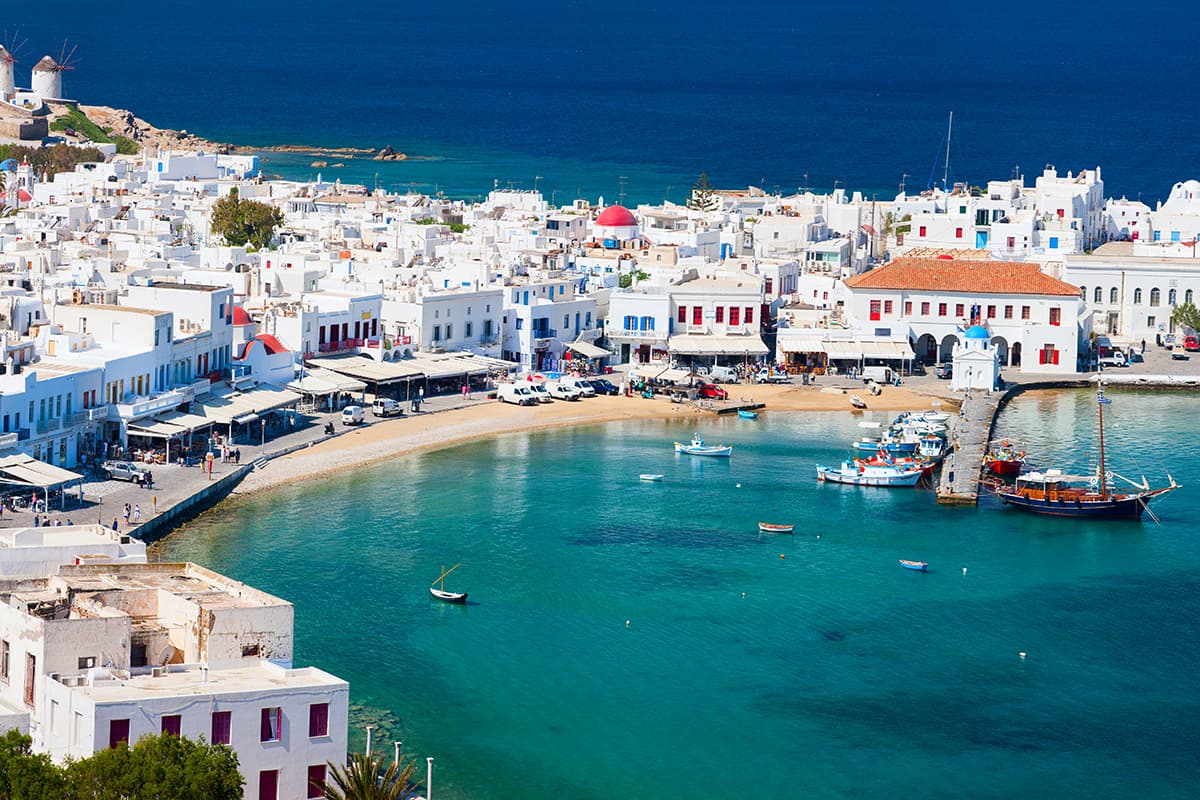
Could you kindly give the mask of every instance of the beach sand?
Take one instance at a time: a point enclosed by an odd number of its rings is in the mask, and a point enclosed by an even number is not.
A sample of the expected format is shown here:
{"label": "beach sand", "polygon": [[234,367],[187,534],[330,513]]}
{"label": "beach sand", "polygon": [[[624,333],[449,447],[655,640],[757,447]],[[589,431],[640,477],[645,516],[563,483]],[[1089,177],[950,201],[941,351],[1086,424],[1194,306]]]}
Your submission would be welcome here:
{"label": "beach sand", "polygon": [[[301,480],[313,475],[354,468],[416,452],[434,450],[497,435],[630,419],[692,419],[713,414],[699,411],[691,405],[670,403],[667,399],[615,396],[601,396],[577,402],[558,401],[534,407],[521,407],[494,401],[484,402],[436,413],[420,414],[379,421],[271,461],[265,469],[252,471],[234,491],[235,495],[260,491]],[[849,392],[836,394],[810,387],[787,385],[728,386],[733,403],[750,402],[765,403],[764,415],[776,411],[850,411]],[[929,409],[935,397],[901,387],[887,387],[879,398],[861,392],[870,410],[895,411]]]}

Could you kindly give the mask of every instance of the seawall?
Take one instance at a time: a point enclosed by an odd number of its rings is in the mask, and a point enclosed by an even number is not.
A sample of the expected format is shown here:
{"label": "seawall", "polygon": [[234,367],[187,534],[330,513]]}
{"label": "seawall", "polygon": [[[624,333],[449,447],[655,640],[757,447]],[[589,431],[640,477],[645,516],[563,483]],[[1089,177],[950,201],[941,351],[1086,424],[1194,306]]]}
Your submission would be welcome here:
{"label": "seawall", "polygon": [[139,539],[147,543],[157,541],[170,533],[178,526],[200,514],[226,497],[254,467],[251,463],[239,467],[165,509],[152,518],[133,529],[132,533]]}

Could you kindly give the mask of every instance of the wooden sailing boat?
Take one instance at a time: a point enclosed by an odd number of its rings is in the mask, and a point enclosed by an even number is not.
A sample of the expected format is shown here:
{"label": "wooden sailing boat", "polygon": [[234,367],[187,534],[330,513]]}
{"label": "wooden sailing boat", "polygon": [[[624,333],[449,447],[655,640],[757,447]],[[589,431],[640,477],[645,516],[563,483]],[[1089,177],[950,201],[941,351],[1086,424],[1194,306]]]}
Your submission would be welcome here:
{"label": "wooden sailing boat", "polygon": [[1105,455],[1103,407],[1111,403],[1099,385],[1097,392],[1099,439],[1099,463],[1097,474],[1093,476],[1073,476],[1056,469],[1020,474],[1014,486],[997,485],[993,489],[996,496],[1007,505],[1034,513],[1052,516],[1100,519],[1139,519],[1144,511],[1154,518],[1148,507],[1149,501],[1180,487],[1168,472],[1168,486],[1152,489],[1143,476],[1141,485],[1126,479],[1137,491],[1120,491],[1109,485]]}
{"label": "wooden sailing boat", "polygon": [[444,590],[444,581],[445,577],[459,567],[461,563],[455,565],[448,570],[442,564],[442,574],[435,580],[431,586],[430,591],[432,598],[448,603],[465,604],[468,596],[466,592],[459,593],[453,592],[448,592]]}

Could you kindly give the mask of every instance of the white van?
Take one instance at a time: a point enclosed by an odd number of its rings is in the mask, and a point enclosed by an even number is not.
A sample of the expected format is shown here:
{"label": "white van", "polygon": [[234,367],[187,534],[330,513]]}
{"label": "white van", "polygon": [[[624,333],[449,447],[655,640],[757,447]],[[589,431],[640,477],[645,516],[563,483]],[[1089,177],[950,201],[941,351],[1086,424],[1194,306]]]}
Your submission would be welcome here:
{"label": "white van", "polygon": [[553,398],[564,400],[579,400],[582,396],[581,391],[570,383],[559,381],[551,383],[547,388],[550,395]]}
{"label": "white van", "polygon": [[712,366],[709,371],[709,376],[713,382],[720,383],[732,383],[737,381],[737,373],[732,367],[722,366]]}
{"label": "white van", "polygon": [[500,401],[524,406],[535,405],[539,402],[537,398],[529,388],[523,385],[512,383],[507,383],[499,386],[497,392],[497,396]]}
{"label": "white van", "polygon": [[570,376],[559,378],[558,385],[572,388],[579,392],[582,397],[595,397],[597,393],[594,387],[589,383],[583,380]]}
{"label": "white van", "polygon": [[376,417],[386,417],[402,414],[402,408],[397,401],[389,398],[376,398],[372,404],[372,414]]}
{"label": "white van", "polygon": [[530,383],[528,387],[539,402],[544,403],[553,403],[553,398],[543,383]]}
{"label": "white van", "polygon": [[865,384],[873,380],[881,384],[890,384],[894,381],[895,375],[890,367],[882,366],[868,366],[862,368],[860,376]]}
{"label": "white van", "polygon": [[358,425],[364,423],[364,413],[361,406],[351,405],[344,408],[341,414],[341,421],[343,425]]}

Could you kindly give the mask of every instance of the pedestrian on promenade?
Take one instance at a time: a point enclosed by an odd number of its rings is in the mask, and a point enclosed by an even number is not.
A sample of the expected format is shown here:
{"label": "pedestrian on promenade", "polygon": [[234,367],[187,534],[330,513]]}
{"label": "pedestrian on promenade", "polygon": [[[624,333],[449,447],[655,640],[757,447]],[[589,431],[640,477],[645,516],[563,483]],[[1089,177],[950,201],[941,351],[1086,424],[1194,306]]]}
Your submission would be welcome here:
{"label": "pedestrian on promenade", "polygon": [[1141,353],[1144,354],[1146,349],[1146,342],[1144,338],[1141,341]]}
{"label": "pedestrian on promenade", "polygon": [[123,516],[125,524],[128,525],[131,513],[131,507],[129,503],[125,503],[123,509]]}
{"label": "pedestrian on promenade", "polygon": [[115,532],[119,530],[118,518],[114,517],[112,524],[112,530]]}
{"label": "pedestrian on promenade", "polygon": [[139,504],[135,504],[133,511],[133,519],[136,524],[140,524],[142,517],[142,512]]}
{"label": "pedestrian on promenade", "polygon": [[35,513],[33,520],[33,527],[40,527],[40,515]]}
{"label": "pedestrian on promenade", "polygon": [[463,399],[469,399],[469,385],[465,380],[461,387]]}

